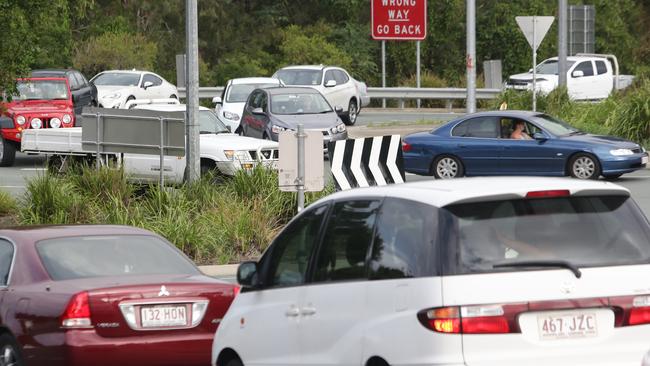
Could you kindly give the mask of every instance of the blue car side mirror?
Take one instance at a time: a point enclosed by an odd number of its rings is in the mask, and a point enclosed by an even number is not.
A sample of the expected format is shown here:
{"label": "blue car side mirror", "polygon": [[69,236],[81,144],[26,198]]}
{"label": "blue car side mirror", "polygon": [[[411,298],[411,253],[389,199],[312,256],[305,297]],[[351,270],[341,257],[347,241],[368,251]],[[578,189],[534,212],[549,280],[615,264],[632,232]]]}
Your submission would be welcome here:
{"label": "blue car side mirror", "polygon": [[547,138],[543,133],[538,132],[533,134],[533,139],[534,139],[541,142],[548,140],[548,136]]}

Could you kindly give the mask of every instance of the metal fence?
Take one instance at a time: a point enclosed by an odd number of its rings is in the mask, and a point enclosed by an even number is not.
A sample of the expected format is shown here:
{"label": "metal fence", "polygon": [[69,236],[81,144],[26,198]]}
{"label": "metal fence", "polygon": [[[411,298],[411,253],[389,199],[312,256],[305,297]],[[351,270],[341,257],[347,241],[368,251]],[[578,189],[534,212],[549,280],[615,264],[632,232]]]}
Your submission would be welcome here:
{"label": "metal fence", "polygon": [[[445,100],[448,108],[451,108],[453,100],[462,100],[466,98],[466,88],[424,88],[402,87],[389,87],[385,88],[377,87],[367,87],[368,94],[371,99],[379,99],[398,100],[399,108],[404,108],[404,104],[406,100],[422,99]],[[204,99],[210,99],[216,96],[220,96],[225,87],[199,87],[199,98]],[[494,99],[502,91],[499,89],[476,89],[476,99]],[[185,88],[178,88],[179,94],[182,99],[186,97]]]}

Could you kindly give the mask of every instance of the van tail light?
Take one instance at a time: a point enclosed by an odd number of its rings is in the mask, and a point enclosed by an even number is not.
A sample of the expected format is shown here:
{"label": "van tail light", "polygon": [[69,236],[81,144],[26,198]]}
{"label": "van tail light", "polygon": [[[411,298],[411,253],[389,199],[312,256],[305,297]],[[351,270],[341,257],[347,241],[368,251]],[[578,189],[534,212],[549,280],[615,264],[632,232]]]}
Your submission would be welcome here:
{"label": "van tail light", "polygon": [[629,326],[646,324],[650,324],[650,295],[644,295],[642,296],[633,296],[610,298],[610,303],[615,311],[616,319],[615,323],[617,327],[624,326]]}
{"label": "van tail light", "polygon": [[486,305],[437,308],[425,310],[418,313],[418,318],[423,326],[433,331],[441,333],[480,334],[519,333],[520,331],[516,321],[516,316],[522,311],[528,309],[526,304],[520,305],[517,304],[513,305]]}
{"label": "van tail light", "polygon": [[88,293],[84,291],[76,294],[72,297],[65,310],[61,318],[61,323],[62,327],[67,329],[86,328],[92,328],[91,317],[91,313],[89,303]]}
{"label": "van tail light", "polygon": [[542,191],[533,191],[527,192],[526,197],[527,198],[547,198],[562,197],[566,197],[570,196],[570,191],[568,190],[544,190]]}
{"label": "van tail light", "polygon": [[404,152],[408,152],[412,150],[412,145],[404,141],[402,141],[402,151]]}

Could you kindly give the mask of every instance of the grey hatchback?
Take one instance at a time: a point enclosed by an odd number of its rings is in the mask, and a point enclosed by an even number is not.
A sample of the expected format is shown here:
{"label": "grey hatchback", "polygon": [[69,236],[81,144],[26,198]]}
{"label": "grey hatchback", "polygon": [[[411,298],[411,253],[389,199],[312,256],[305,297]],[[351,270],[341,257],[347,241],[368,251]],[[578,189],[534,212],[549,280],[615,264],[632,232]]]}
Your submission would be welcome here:
{"label": "grey hatchback", "polygon": [[286,130],[296,130],[299,123],[303,123],[305,130],[317,130],[322,132],[325,146],[329,141],[347,139],[347,131],[345,125],[321,93],[312,88],[290,87],[274,87],[254,90],[249,96],[245,105],[241,121],[241,135],[277,141],[279,133]]}

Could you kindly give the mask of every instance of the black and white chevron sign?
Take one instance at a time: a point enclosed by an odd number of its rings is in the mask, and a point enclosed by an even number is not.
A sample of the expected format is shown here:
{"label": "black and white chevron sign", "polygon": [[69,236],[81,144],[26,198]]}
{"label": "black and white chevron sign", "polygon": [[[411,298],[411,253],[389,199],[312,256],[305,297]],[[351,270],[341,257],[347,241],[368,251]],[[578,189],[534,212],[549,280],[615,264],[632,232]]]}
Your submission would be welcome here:
{"label": "black and white chevron sign", "polygon": [[382,136],[334,141],[328,144],[328,151],[332,174],[338,190],[344,190],[359,187],[364,187],[397,183],[403,183],[405,179],[401,146],[401,138],[398,134],[390,136]]}

